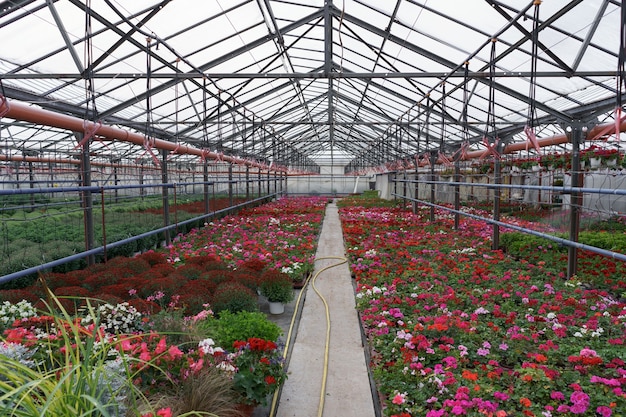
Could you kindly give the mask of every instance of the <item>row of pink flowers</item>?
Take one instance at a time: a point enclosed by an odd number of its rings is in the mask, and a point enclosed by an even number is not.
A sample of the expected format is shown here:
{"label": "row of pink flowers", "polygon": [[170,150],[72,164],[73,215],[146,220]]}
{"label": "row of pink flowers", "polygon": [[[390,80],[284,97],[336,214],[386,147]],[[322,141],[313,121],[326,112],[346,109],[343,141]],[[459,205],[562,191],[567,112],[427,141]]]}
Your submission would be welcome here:
{"label": "row of pink flowers", "polygon": [[379,390],[385,399],[383,415],[396,417],[489,416],[622,416],[626,407],[626,305],[604,292],[583,287],[576,279],[567,280],[547,267],[512,258],[490,248],[490,227],[479,220],[465,219],[458,230],[454,230],[452,217],[439,212],[437,222],[429,222],[429,209],[415,215],[400,208],[365,208],[346,205],[340,211],[346,241],[357,281],[357,302],[371,349],[373,371]]}
{"label": "row of pink flowers", "polygon": [[234,269],[251,260],[259,260],[267,264],[270,268],[284,272],[292,276],[295,280],[312,269],[314,253],[319,229],[325,206],[328,200],[320,197],[310,198],[284,198],[256,208],[243,210],[236,215],[230,215],[206,224],[204,228],[193,230],[189,234],[178,236],[169,248],[169,258],[172,263],[184,262],[188,259],[203,255],[216,255]]}

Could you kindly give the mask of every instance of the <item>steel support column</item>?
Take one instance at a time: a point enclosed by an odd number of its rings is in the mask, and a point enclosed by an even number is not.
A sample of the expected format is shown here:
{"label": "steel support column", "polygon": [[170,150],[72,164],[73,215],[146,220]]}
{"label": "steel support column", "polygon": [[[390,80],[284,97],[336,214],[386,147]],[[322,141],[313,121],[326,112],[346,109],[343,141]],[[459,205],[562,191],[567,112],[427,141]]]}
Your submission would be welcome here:
{"label": "steel support column", "polygon": [[458,230],[460,225],[460,188],[459,183],[461,179],[460,172],[460,161],[457,157],[454,162],[454,180],[455,184],[454,189],[454,201],[455,217],[454,226],[455,230]]}
{"label": "steel support column", "polygon": [[435,178],[435,166],[437,159],[437,151],[431,151],[429,155],[430,161],[430,179],[431,183],[430,192],[430,221],[433,222],[435,221],[435,207],[434,207],[436,196],[436,185],[434,184]]}
{"label": "steel support column", "polygon": [[233,167],[232,163],[228,163],[228,189],[229,203],[229,207],[231,207],[234,205],[233,180]]}
{"label": "steel support column", "polygon": [[[95,237],[93,213],[92,192],[86,189],[81,192],[81,204],[83,211],[84,232],[85,246],[85,252],[95,248]],[[81,149],[80,158],[80,179],[82,187],[91,187],[91,182],[90,147],[90,141],[86,141]],[[95,265],[95,255],[89,255],[86,259],[88,265]],[[79,144],[83,139],[83,133],[75,132],[74,134]]]}
{"label": "steel support column", "polygon": [[[580,144],[584,142],[587,131],[588,130],[586,124],[580,122],[574,121],[566,129],[572,145],[571,178],[571,188],[574,189],[584,186],[584,175],[580,167]],[[570,199],[570,221],[569,240],[578,242],[580,229],[580,220],[583,202],[583,197],[582,193],[576,191],[572,191]],[[571,246],[568,249],[568,258],[567,277],[570,278],[577,274],[577,256],[578,248]]]}
{"label": "steel support column", "polygon": [[204,214],[209,214],[210,210],[210,206],[209,187],[208,161],[204,159],[203,164],[203,194],[204,210]]}
{"label": "steel support column", "polygon": [[[162,192],[162,208],[164,223],[164,227],[168,227],[170,224],[169,197],[169,192],[168,187],[164,184],[168,183],[168,164],[167,157],[170,152],[164,149],[160,151],[162,156],[161,161],[161,165],[162,185],[163,183]],[[169,229],[164,230],[164,239],[166,245],[170,245],[171,239]]]}
{"label": "steel support column", "polygon": [[249,166],[246,166],[245,179],[246,177],[246,200],[247,202],[250,198],[250,171]]}

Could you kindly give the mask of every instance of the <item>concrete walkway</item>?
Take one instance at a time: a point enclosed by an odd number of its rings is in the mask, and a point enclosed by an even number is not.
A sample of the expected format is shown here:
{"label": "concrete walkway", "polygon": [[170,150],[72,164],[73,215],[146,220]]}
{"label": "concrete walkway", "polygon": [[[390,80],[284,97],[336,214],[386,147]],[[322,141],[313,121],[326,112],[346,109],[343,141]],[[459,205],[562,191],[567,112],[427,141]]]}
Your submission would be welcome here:
{"label": "concrete walkway", "polygon": [[[329,360],[323,417],[366,417],[375,415],[371,390],[358,319],[355,308],[354,292],[348,263],[321,272],[316,281],[315,286],[325,299],[329,307],[331,326],[329,348]],[[306,290],[306,296],[293,347],[288,370],[289,377],[283,388],[276,414],[277,417],[301,417],[318,416],[323,373],[327,326],[324,304],[310,284]],[[336,204],[331,203],[327,207],[315,258],[322,258],[328,256],[345,256],[343,237]],[[315,262],[315,272],[329,265],[341,262],[337,260],[320,260]]]}

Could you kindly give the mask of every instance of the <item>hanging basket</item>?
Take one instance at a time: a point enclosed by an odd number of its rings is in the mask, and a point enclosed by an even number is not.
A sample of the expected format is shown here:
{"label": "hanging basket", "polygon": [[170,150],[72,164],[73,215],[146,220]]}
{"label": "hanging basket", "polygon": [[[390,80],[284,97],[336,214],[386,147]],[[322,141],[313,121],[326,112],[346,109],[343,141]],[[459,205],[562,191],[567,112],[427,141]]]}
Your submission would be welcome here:
{"label": "hanging basket", "polygon": [[601,162],[600,158],[592,157],[589,158],[590,167],[593,168],[597,168],[601,166]]}

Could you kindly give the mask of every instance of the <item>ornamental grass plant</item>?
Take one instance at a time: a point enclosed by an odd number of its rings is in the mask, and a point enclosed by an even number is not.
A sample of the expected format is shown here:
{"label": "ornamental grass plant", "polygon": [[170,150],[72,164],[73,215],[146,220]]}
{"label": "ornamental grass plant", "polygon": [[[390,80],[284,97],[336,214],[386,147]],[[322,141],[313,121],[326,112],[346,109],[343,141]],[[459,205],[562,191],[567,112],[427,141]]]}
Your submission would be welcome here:
{"label": "ornamental grass plant", "polygon": [[[72,315],[63,308],[63,304],[50,292],[49,297],[56,306],[32,315],[33,308],[24,305],[14,308],[4,305],[3,311],[9,318],[18,317],[11,327],[6,330],[0,344],[0,408],[2,415],[21,416],[91,416],[95,417],[202,416],[238,417],[240,403],[253,404],[265,403],[267,397],[287,378],[282,366],[282,354],[275,342],[254,336],[278,338],[280,329],[260,314],[248,322],[257,322],[247,332],[253,336],[237,341],[238,335],[232,335],[230,346],[219,347],[207,334],[216,329],[212,312],[206,309],[193,316],[183,317],[175,305],[169,304],[155,316],[143,316],[127,304],[115,306],[84,300],[85,309],[78,311],[83,317]],[[175,329],[173,321],[183,323]],[[173,320],[163,319],[169,313]]]}
{"label": "ornamental grass plant", "polygon": [[[118,355],[115,346],[98,326],[90,325],[85,327],[74,319],[64,308],[62,303],[50,293],[49,315],[28,318],[24,320],[32,326],[15,327],[8,331],[1,344],[0,365],[2,372],[0,379],[0,407],[3,415],[20,417],[47,416],[57,417],[66,416],[125,416],[129,410],[137,408],[143,398],[132,382],[132,375],[128,374],[129,365],[125,358]],[[87,310],[95,317],[99,314],[87,304]]]}

